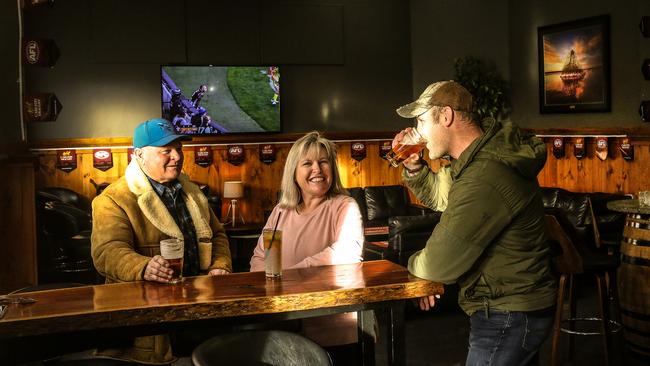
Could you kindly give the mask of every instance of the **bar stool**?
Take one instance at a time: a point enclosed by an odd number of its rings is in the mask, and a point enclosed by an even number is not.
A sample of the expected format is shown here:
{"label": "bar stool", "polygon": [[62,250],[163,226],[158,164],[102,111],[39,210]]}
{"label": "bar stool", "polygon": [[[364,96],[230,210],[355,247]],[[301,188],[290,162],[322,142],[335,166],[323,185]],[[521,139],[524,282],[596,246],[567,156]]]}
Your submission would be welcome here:
{"label": "bar stool", "polygon": [[[620,331],[621,323],[610,319],[609,294],[607,284],[608,277],[611,284],[615,284],[615,275],[619,260],[613,256],[590,253],[584,250],[580,253],[574,243],[569,237],[560,222],[564,218],[560,215],[545,215],[547,232],[550,238],[559,244],[562,250],[562,254],[557,263],[557,269],[560,274],[555,318],[552,338],[551,365],[557,365],[560,332],[567,333],[569,337],[569,343],[568,356],[570,361],[573,356],[574,342],[573,335],[602,335],[604,344],[604,355],[605,365],[613,364],[612,353],[612,333]],[[589,274],[595,276],[598,289],[600,313],[598,317],[576,317],[577,303],[574,293],[574,278],[575,274]],[[601,324],[601,330],[597,332],[578,331],[575,326],[576,322],[590,322],[595,320]],[[570,313],[568,318],[563,318],[563,307],[565,295],[567,290]],[[618,298],[615,285],[612,288],[613,301],[617,302]],[[568,329],[561,326],[568,323]]]}
{"label": "bar stool", "polygon": [[299,366],[305,365],[316,366],[331,366],[332,362],[327,352],[319,345],[307,338],[297,334],[284,331],[272,330],[268,331],[248,331],[225,334],[211,338],[197,347],[192,354],[192,362],[194,366],[211,366],[222,365],[226,359],[229,365],[266,365]]}

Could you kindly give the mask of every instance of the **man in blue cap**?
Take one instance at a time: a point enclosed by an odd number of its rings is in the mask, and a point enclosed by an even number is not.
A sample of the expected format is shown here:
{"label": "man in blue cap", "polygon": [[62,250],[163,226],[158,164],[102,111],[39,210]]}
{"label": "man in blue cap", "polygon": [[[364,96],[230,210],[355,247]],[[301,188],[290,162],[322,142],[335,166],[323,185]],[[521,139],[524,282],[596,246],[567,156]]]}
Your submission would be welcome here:
{"label": "man in blue cap", "polygon": [[[107,283],[144,280],[166,283],[170,281],[172,273],[168,263],[160,254],[160,240],[174,238],[184,240],[183,276],[200,275],[198,248],[198,238],[212,238],[212,260],[207,272],[211,275],[227,274],[232,271],[231,258],[225,230],[210,208],[204,194],[182,173],[183,157],[181,141],[191,139],[185,135],[178,135],[169,121],[162,119],[152,119],[139,124],[135,129],[133,139],[133,158],[127,167],[125,175],[112,184],[93,200],[92,257],[98,272],[105,276]],[[167,364],[174,360],[167,335],[136,338],[133,348],[103,350],[97,352],[102,355],[152,364]]]}

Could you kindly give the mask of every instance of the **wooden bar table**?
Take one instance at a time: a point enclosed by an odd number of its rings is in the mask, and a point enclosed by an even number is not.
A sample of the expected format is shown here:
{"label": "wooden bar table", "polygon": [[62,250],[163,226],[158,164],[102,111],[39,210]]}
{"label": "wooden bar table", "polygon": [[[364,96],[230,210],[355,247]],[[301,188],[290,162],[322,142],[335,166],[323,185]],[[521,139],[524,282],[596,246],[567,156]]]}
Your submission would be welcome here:
{"label": "wooden bar table", "polygon": [[[281,280],[270,280],[265,278],[264,272],[238,273],[222,276],[203,276],[186,278],[181,284],[172,285],[143,281],[59,289],[19,294],[37,300],[32,304],[11,304],[0,324],[0,341],[24,337],[63,336],[76,333],[89,334],[119,332],[131,335],[153,334],[183,327],[190,327],[224,321],[233,324],[271,320],[287,320],[354,311],[358,311],[359,342],[365,365],[374,363],[374,343],[369,331],[373,309],[387,309],[388,359],[390,364],[402,365],[406,364],[403,310],[405,300],[443,293],[443,285],[410,275],[405,268],[388,261],[381,260],[360,263],[284,270]],[[17,352],[15,347],[4,352]]]}

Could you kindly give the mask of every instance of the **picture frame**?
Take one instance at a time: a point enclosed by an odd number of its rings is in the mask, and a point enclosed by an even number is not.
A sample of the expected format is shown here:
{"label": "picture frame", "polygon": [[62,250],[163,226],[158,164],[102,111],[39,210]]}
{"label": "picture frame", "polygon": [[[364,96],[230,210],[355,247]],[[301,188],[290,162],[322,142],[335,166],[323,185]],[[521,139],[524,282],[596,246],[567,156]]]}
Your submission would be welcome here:
{"label": "picture frame", "polygon": [[610,20],[608,15],[602,15],[563,23],[538,27],[539,99],[540,113],[569,113],[592,112],[611,112],[610,46],[610,36],[609,32]]}

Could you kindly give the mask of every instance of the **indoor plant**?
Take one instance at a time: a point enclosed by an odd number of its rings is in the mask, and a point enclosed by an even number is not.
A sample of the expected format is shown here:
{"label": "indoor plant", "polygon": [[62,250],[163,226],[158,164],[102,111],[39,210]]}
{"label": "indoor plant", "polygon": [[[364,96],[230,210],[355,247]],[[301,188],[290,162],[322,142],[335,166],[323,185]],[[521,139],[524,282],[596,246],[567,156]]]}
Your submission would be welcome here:
{"label": "indoor plant", "polygon": [[472,56],[464,56],[466,57],[456,58],[454,64],[455,74],[454,79],[469,90],[474,97],[474,109],[480,121],[486,117],[492,117],[498,120],[506,119],[510,114],[509,87],[508,82],[503,79],[497,70],[494,62],[488,62]]}

